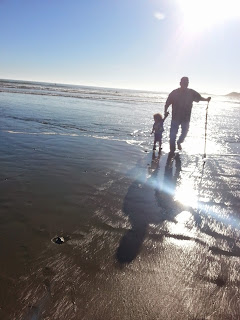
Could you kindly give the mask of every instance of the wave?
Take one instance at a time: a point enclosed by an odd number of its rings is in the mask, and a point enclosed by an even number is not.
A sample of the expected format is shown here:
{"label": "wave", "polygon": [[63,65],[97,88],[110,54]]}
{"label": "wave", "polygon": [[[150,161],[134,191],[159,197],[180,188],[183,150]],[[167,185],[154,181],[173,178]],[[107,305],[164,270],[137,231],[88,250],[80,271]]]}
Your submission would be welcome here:
{"label": "wave", "polygon": [[86,129],[73,124],[65,123],[60,123],[56,121],[48,119],[40,119],[28,117],[24,117],[12,116],[8,115],[6,116],[1,116],[3,117],[11,119],[18,120],[22,121],[39,123],[45,125],[66,129],[72,129],[81,131],[85,132],[89,130]]}
{"label": "wave", "polygon": [[63,133],[48,131],[44,132],[38,131],[40,132],[30,132],[22,131],[6,130],[2,130],[2,131],[10,134],[31,135],[45,135],[62,136],[66,136],[77,137],[84,136],[90,138],[103,140],[116,141],[126,143],[132,145],[140,146],[145,142],[143,141],[131,140],[118,138],[111,136],[104,136],[93,134],[84,134],[82,135],[74,133]]}
{"label": "wave", "polygon": [[102,88],[81,86],[59,85],[50,84],[42,83],[37,83],[29,82],[31,83],[15,82],[9,82],[0,80],[0,92],[24,94],[36,95],[49,96],[55,96],[71,98],[84,99],[96,100],[111,101],[125,103],[160,103],[167,96],[163,93],[149,92],[133,90],[116,89],[106,88]]}
{"label": "wave", "polygon": [[67,136],[71,136],[75,137],[80,135],[69,133],[64,133],[48,132],[29,132],[19,131],[7,130],[2,131],[5,132],[12,134],[16,134],[33,135],[54,135]]}

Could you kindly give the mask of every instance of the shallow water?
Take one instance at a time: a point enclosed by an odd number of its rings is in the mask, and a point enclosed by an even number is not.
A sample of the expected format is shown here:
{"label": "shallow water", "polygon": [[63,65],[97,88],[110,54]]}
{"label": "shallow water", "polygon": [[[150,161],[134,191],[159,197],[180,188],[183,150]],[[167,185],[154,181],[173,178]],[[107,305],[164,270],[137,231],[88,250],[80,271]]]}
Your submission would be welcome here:
{"label": "shallow water", "polygon": [[[0,274],[0,317],[4,319],[204,319],[237,319],[240,313],[239,306],[240,225],[239,178],[240,173],[239,158],[239,101],[220,96],[213,96],[209,105],[206,158],[205,166],[203,162],[206,102],[195,104],[189,134],[183,145],[184,150],[173,158],[168,157],[168,141],[170,117],[166,120],[162,153],[152,152],[152,115],[156,112],[162,112],[167,93],[154,93],[59,85],[13,82],[0,83],[0,165],[0,238],[2,244]],[[68,240],[60,245],[51,242],[57,235]]]}

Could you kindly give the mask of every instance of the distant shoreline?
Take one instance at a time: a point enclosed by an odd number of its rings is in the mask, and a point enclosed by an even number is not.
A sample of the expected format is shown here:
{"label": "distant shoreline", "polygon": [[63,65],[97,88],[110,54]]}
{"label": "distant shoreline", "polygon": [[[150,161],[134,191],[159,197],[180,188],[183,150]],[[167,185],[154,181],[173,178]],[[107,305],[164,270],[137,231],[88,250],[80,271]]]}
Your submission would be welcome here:
{"label": "distant shoreline", "polygon": [[228,94],[225,95],[229,97],[240,98],[240,93],[238,92],[232,92]]}

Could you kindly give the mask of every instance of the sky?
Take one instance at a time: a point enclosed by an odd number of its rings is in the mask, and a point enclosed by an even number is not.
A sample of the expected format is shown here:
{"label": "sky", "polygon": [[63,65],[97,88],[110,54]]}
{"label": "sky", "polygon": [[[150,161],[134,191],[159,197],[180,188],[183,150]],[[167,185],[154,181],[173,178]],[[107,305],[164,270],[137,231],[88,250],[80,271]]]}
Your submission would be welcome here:
{"label": "sky", "polygon": [[189,87],[201,92],[216,93],[228,93],[234,91],[240,92],[240,0],[89,0],[0,0],[0,79],[11,79],[74,84],[105,87],[163,91],[173,90],[179,86],[179,81],[182,76],[188,76],[190,80]]}

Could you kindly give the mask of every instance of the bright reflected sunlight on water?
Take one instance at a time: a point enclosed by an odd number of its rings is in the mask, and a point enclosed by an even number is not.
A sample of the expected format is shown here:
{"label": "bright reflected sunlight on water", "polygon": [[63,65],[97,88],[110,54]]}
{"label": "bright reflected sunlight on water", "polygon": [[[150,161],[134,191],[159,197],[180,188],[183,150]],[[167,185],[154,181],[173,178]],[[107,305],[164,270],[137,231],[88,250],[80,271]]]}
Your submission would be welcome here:
{"label": "bright reflected sunlight on water", "polygon": [[[169,230],[172,234],[177,235],[182,235],[182,237],[180,236],[179,239],[177,238],[172,237],[169,241],[170,241],[176,245],[183,247],[187,247],[190,248],[194,246],[195,245],[194,241],[189,241],[188,237],[193,239],[196,233],[195,228],[193,228],[194,222],[194,218],[192,214],[188,211],[181,211],[175,218],[175,222],[171,223],[170,227],[169,225]],[[186,237],[186,238],[185,240],[184,237]],[[180,238],[181,241],[179,241]]]}
{"label": "bright reflected sunlight on water", "polygon": [[198,196],[197,192],[194,188],[193,183],[191,180],[184,180],[176,189],[174,200],[177,201],[178,201],[184,205],[193,207],[197,207],[198,203]]}
{"label": "bright reflected sunlight on water", "polygon": [[[184,143],[184,148],[188,153],[189,154],[196,154],[200,152],[204,153],[204,140],[200,138],[196,137],[193,138],[195,139],[186,139],[186,141]],[[218,154],[223,148],[221,145],[212,140],[208,139],[206,147],[207,154]],[[196,128],[196,132],[198,129],[199,128]]]}
{"label": "bright reflected sunlight on water", "polygon": [[[190,154],[200,154],[204,152],[205,136],[204,137],[205,131],[205,129],[202,120],[202,126],[195,126],[193,125],[191,126],[189,134],[187,138],[184,142],[184,150],[185,150]],[[213,138],[212,132],[211,132],[209,126],[207,129],[207,141],[206,148],[207,154],[217,154],[223,151],[223,146],[216,142]]]}

